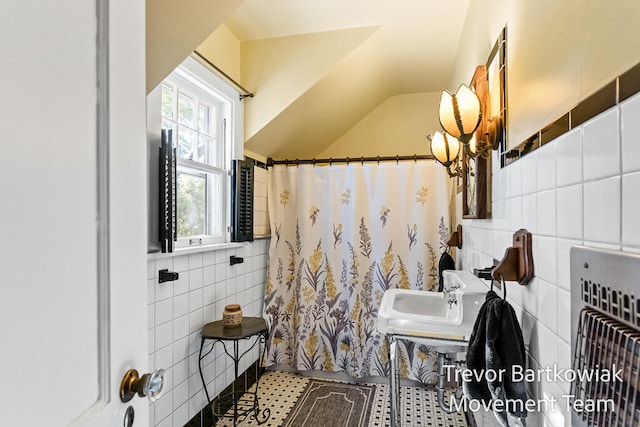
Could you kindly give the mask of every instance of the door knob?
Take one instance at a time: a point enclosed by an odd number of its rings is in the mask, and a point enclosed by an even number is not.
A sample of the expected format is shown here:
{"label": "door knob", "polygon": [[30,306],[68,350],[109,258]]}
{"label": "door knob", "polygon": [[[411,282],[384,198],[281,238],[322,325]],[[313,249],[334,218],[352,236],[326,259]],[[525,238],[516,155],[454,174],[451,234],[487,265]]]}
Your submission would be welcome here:
{"label": "door knob", "polygon": [[157,400],[160,396],[162,392],[164,383],[164,369],[156,369],[152,374],[147,373],[140,377],[136,369],[130,369],[123,377],[120,388],[120,398],[122,402],[128,402],[137,394],[141,397],[148,397],[151,402]]}

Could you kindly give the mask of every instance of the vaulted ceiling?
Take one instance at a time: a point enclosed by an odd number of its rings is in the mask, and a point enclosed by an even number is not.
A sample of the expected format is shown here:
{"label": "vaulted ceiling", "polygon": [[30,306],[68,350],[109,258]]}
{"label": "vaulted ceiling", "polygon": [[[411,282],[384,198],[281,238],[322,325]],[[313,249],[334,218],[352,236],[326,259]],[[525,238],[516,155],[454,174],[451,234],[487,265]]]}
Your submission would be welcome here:
{"label": "vaulted ceiling", "polygon": [[[293,158],[315,156],[333,143],[387,99],[396,95],[441,91],[448,84],[470,0],[297,0],[246,0],[231,8],[222,23],[238,40],[240,47],[240,83],[256,95],[245,101],[245,149],[265,156]],[[221,17],[218,13],[214,20],[217,28]],[[196,0],[187,0],[186,3],[199,4]],[[155,8],[154,2],[148,2],[148,7]]]}

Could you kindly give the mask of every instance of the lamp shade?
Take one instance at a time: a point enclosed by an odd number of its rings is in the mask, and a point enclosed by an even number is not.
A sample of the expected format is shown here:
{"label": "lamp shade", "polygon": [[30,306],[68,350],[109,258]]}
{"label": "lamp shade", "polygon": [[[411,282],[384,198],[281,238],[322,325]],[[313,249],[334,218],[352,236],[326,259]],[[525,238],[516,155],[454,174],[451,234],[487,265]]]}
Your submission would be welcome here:
{"label": "lamp shade", "polygon": [[443,91],[441,98],[439,109],[439,116],[440,122],[445,131],[454,137],[460,139],[465,143],[469,140],[471,136],[478,126],[481,118],[481,104],[477,95],[467,86],[463,84],[458,88],[455,94],[451,94],[447,91]]}
{"label": "lamp shade", "polygon": [[466,146],[467,152],[468,155],[473,158],[477,156],[478,154],[478,146],[477,141],[475,133],[471,138]]}
{"label": "lamp shade", "polygon": [[436,131],[432,137],[430,147],[432,155],[435,157],[437,161],[446,166],[450,165],[458,156],[460,149],[460,144],[458,140],[450,135]]}

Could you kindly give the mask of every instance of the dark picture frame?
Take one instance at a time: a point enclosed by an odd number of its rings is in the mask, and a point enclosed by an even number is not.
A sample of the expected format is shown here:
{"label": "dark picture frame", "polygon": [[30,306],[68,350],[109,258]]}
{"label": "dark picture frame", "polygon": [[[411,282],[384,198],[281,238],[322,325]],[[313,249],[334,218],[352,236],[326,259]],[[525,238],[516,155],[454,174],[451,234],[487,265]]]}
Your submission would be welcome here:
{"label": "dark picture frame", "polygon": [[[506,26],[496,41],[485,65],[477,67],[473,76],[470,87],[474,89],[480,99],[482,107],[482,121],[475,133],[476,140],[480,141],[489,138],[493,141],[493,148],[498,151],[500,160],[507,146],[507,138],[506,125],[507,121],[506,96]],[[492,150],[487,158],[482,156],[472,158],[462,149],[462,217],[466,219],[483,219],[491,217],[491,194]]]}
{"label": "dark picture frame", "polygon": [[487,74],[488,90],[489,94],[487,102],[488,109],[486,117],[500,125],[491,129],[495,134],[495,140],[494,149],[498,151],[501,167],[505,167],[505,155],[509,148],[507,126],[508,123],[507,116],[507,29],[508,28],[504,27],[494,45],[487,61]]}

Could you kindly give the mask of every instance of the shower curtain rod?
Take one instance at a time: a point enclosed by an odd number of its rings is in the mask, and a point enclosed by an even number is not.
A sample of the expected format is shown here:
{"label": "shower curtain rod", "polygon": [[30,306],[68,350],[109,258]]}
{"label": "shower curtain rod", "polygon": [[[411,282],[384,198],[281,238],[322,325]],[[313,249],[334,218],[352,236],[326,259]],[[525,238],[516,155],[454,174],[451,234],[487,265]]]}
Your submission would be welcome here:
{"label": "shower curtain rod", "polygon": [[214,70],[239,89],[241,92],[239,96],[241,101],[245,98],[254,96],[254,94],[246,89],[227,74],[222,70],[210,61],[198,51],[194,49],[193,53],[210,67],[214,69]]}
{"label": "shower curtain rod", "polygon": [[297,166],[301,164],[329,164],[330,167],[333,163],[359,163],[370,162],[405,161],[430,160],[435,160],[434,156],[430,155],[405,155],[365,157],[324,158],[302,159],[293,159],[275,160],[272,158],[267,158],[267,168],[276,165]]}

